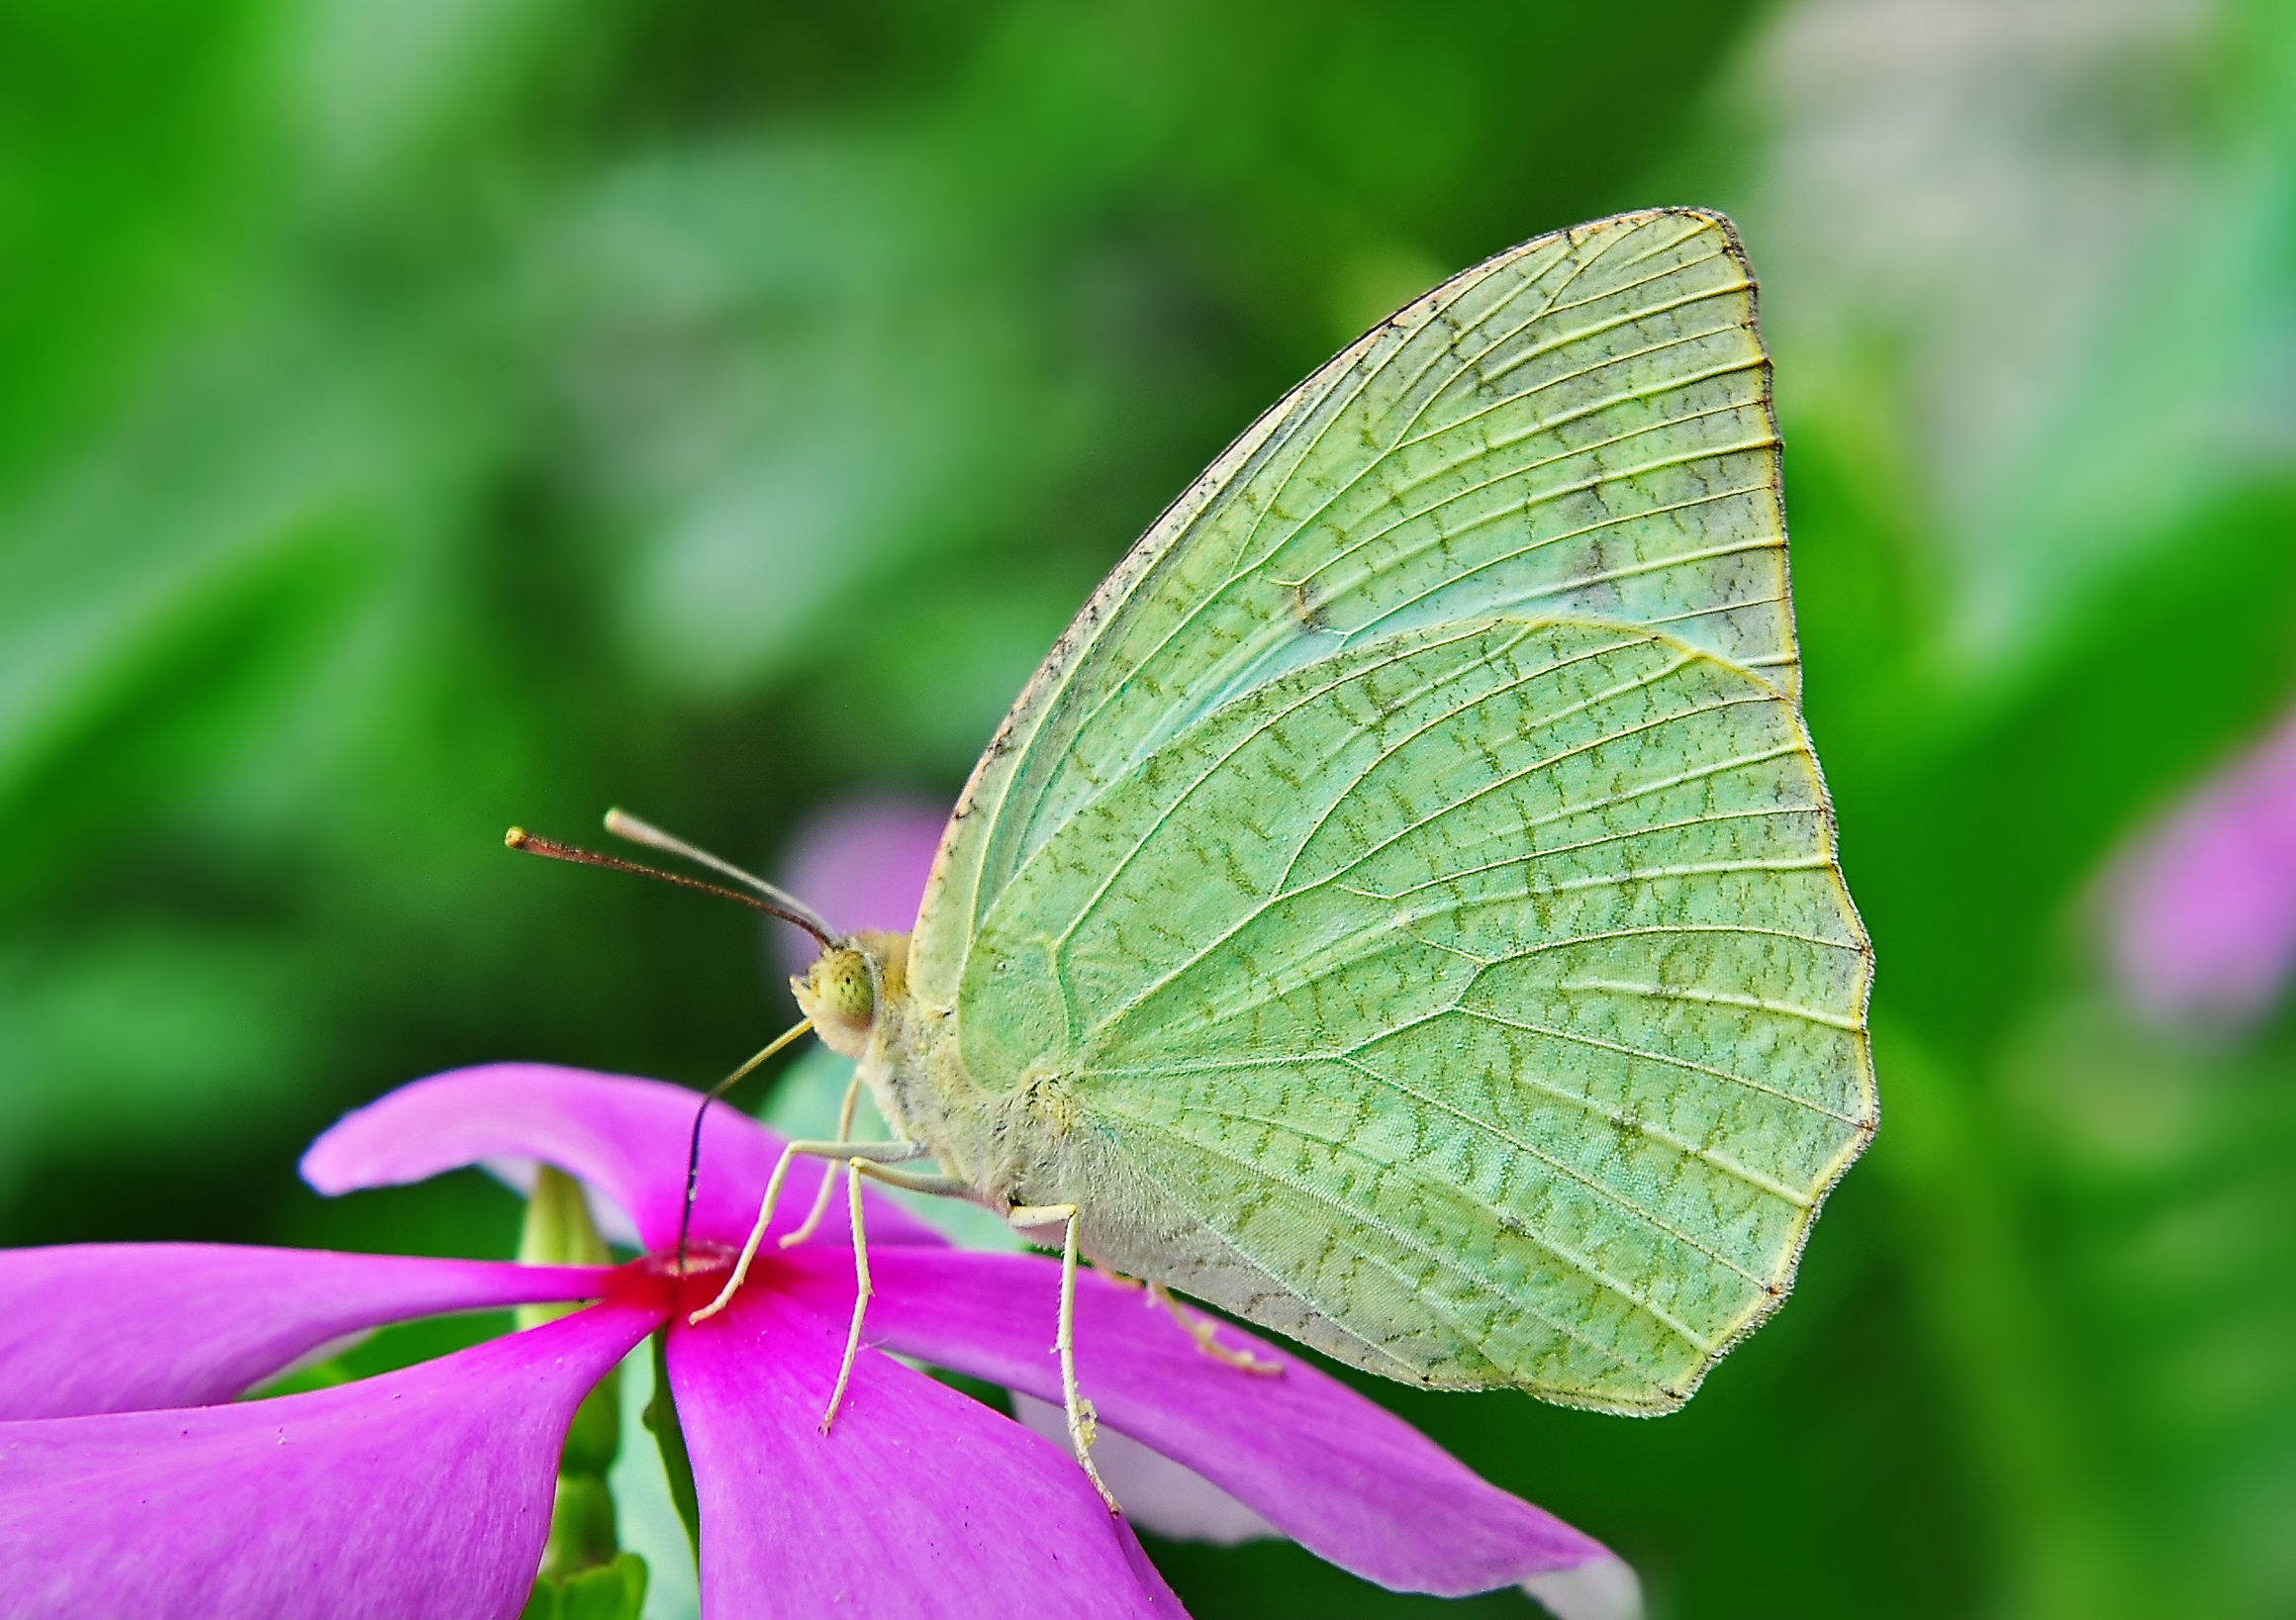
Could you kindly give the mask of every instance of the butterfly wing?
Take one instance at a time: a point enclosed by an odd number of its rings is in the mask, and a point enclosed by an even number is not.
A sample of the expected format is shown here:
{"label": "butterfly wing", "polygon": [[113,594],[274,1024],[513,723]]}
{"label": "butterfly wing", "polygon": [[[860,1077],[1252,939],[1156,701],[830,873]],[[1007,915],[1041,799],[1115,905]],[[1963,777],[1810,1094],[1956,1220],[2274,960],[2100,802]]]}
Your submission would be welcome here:
{"label": "butterfly wing", "polygon": [[[1653,631],[1593,620],[1462,620],[1398,631],[1303,666],[1221,707],[1060,826],[1005,890],[978,935],[961,990],[965,1055],[977,1074],[1050,1076],[1077,1127],[1213,1236],[1233,1265],[1195,1263],[1184,1286],[1262,1318],[1271,1280],[1285,1295],[1272,1320],[1377,1371],[1448,1384],[1512,1383],[1571,1402],[1648,1411],[1678,1404],[1712,1361],[1782,1296],[1818,1199],[1870,1134],[1873,1100],[1862,1024],[1870,957],[1837,870],[1827,802],[1792,704],[1743,669]],[[1157,1271],[1158,1256],[1126,1254],[1121,1211],[1107,1210],[1095,1238],[1112,1263]]]}
{"label": "butterfly wing", "polygon": [[[1138,545],[1055,648],[977,770],[943,848],[911,947],[919,999],[955,1012],[966,1068],[992,1089],[1050,1079],[1099,1177],[1101,1251],[1378,1371],[1451,1384],[1518,1383],[1558,1399],[1637,1411],[1667,1408],[1782,1294],[1815,1204],[1871,1131],[1872,1093],[1862,1023],[1870,957],[1839,877],[1822,788],[1800,727],[1769,377],[1743,255],[1717,216],[1672,211],[1624,217],[1526,244],[1444,285],[1347,350],[1251,429]],[[1110,1202],[1159,1208],[1128,1225]]]}
{"label": "butterfly wing", "polygon": [[1648,623],[1758,671],[1790,696],[1800,680],[1787,598],[1777,436],[1748,263],[1726,220],[1704,211],[1667,210],[1626,215],[1530,241],[1451,279],[1352,344],[1265,415],[1159,520],[1086,606],[1025,690],[969,783],[918,923],[911,967],[920,996],[952,1002],[971,935],[1021,865],[1070,815],[1196,718],[1290,668],[1401,626],[1505,611]]}

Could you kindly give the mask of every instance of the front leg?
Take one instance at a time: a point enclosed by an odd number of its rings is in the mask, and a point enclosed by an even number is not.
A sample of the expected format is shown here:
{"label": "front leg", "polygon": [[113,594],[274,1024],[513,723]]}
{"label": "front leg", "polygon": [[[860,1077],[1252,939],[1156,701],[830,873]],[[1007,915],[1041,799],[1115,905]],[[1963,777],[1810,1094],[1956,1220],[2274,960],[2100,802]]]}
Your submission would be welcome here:
{"label": "front leg", "polygon": [[[810,1211],[799,1227],[783,1235],[779,1242],[781,1247],[788,1248],[812,1235],[824,1216],[837,1179],[837,1162],[831,1161],[824,1164],[824,1174]],[[853,1121],[863,1083],[857,1066],[843,1094],[837,1124],[838,1142],[850,1141]]]}
{"label": "front leg", "polygon": [[898,1163],[929,1156],[930,1150],[922,1144],[908,1142],[794,1141],[788,1144],[770,1176],[754,1225],[742,1249],[733,1274],[714,1301],[689,1315],[689,1325],[696,1325],[724,1309],[743,1283],[767,1228],[792,1161],[801,1154],[834,1160]]}
{"label": "front leg", "polygon": [[861,1181],[865,1177],[908,1190],[942,1195],[959,1195],[971,1192],[971,1185],[957,1178],[901,1171],[854,1156],[846,1161],[850,1214],[850,1229],[856,1269],[856,1297],[840,1367],[831,1395],[818,1427],[827,1435],[844,1396],[856,1360],[868,1303],[874,1292],[867,1258]]}

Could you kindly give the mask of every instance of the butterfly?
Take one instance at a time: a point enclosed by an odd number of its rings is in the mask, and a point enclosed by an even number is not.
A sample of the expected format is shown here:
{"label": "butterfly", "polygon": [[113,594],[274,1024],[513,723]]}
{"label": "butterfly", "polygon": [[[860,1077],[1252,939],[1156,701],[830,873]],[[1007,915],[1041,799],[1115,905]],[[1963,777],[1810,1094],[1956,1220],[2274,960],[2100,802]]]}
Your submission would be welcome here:
{"label": "butterfly", "polygon": [[[1370,1372],[1442,1388],[1517,1387],[1564,1404],[1639,1414],[1669,1411],[1783,1298],[1821,1200],[1874,1133],[1877,1107],[1865,1018],[1873,955],[1838,866],[1833,814],[1801,715],[1771,379],[1745,250],[1722,215],[1668,208],[1622,215],[1525,242],[1443,283],[1350,345],[1265,414],[1162,516],[1085,606],[996,731],[948,824],[913,932],[841,937],[807,913],[825,950],[796,990],[811,1026],[857,1069],[898,1142],[797,1144],[847,1163],[857,1221],[862,1175],[971,1198],[1065,1243],[1062,1347],[1072,1434],[1089,1471],[1090,1415],[1075,1386],[1067,1313],[1078,1257],[1194,1296]],[[733,871],[625,817],[622,830]]]}

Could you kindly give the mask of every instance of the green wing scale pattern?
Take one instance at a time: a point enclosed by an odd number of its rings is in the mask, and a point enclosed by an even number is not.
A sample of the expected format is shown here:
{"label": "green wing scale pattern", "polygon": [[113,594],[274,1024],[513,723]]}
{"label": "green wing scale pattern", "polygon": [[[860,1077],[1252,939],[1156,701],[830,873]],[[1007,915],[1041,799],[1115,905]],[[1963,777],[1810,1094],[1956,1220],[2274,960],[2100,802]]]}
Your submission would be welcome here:
{"label": "green wing scale pattern", "polygon": [[[1653,211],[1539,239],[1455,278],[1353,345],[1258,422],[1143,539],[1054,649],[975,774],[943,848],[910,950],[919,1000],[956,1012],[966,1070],[995,1093],[1054,1079],[1083,1127],[1233,1257],[1232,1275],[1196,1267],[1189,1286],[1244,1314],[1309,1320],[1312,1340],[1373,1370],[1449,1385],[1518,1384],[1564,1402],[1664,1411],[1783,1295],[1818,1201],[1870,1135],[1875,1107],[1863,1024],[1871,956],[1836,866],[1831,816],[1799,717],[1775,434],[1750,274],[1725,221],[1694,211]],[[1260,1311],[1271,1282],[1292,1304]]]}
{"label": "green wing scale pattern", "polygon": [[1482,620],[1399,632],[1298,670],[1217,711],[1061,827],[993,910],[973,948],[961,1005],[999,1008],[964,1044],[977,1073],[1062,1074],[1077,1111],[1245,1257],[1411,1376],[1451,1384],[1517,1383],[1555,1397],[1637,1410],[1675,1405],[1709,1362],[1782,1292],[1821,1188],[1865,1140],[1870,1107],[1860,1033],[1866,952],[1836,871],[1823,793],[1790,703],[1747,672],[1652,632],[1578,621]]}
{"label": "green wing scale pattern", "polygon": [[1085,610],[1023,696],[969,790],[964,810],[982,823],[953,844],[928,927],[961,938],[1037,845],[1095,794],[1209,709],[1287,667],[1404,624],[1505,611],[1650,623],[1764,673],[1789,695],[1799,686],[1787,599],[1777,441],[1750,273],[1725,221],[1693,210],[1623,216],[1522,245],[1439,287],[1344,351],[1265,416],[1155,525]]}

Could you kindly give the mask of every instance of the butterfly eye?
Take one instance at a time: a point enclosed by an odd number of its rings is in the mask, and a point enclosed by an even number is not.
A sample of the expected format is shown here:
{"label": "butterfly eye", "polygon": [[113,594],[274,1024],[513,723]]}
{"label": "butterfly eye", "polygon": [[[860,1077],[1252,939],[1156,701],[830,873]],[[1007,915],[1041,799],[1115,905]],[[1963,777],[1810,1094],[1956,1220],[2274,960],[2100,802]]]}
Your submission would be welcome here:
{"label": "butterfly eye", "polygon": [[861,952],[846,947],[825,951],[817,958],[803,989],[808,993],[800,999],[816,1020],[856,1030],[866,1029],[874,1014],[875,997],[867,962]]}

